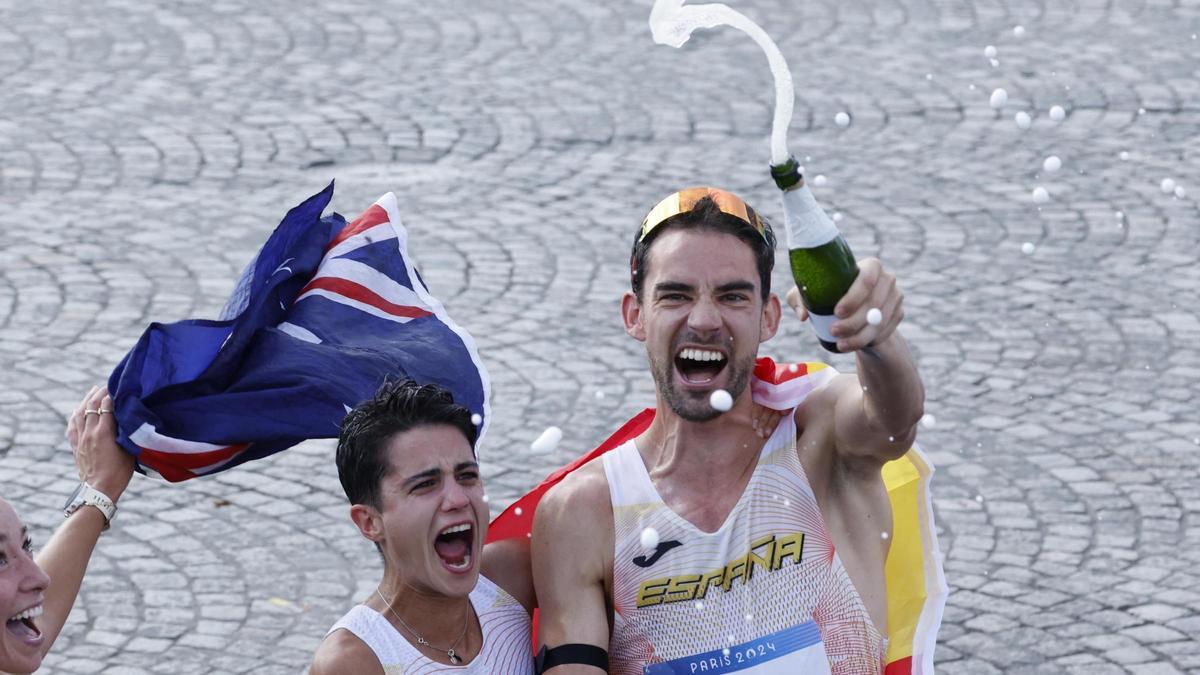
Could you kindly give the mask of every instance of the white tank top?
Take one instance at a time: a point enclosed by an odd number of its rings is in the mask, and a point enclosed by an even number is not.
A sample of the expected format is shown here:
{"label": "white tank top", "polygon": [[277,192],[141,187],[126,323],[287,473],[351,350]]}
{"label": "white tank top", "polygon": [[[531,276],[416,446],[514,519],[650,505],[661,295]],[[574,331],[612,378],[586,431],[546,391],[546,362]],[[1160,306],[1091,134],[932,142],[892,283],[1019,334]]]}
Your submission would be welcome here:
{"label": "white tank top", "polygon": [[420,675],[455,672],[467,675],[489,675],[496,673],[519,675],[533,675],[530,616],[518,601],[481,574],[476,586],[469,596],[480,622],[483,638],[483,648],[468,665],[453,666],[437,663],[424,656],[382,615],[366,605],[357,605],[330,628],[327,635],[339,629],[347,630],[359,638],[373,651],[387,675]]}
{"label": "white tank top", "polygon": [[[763,448],[749,484],[718,532],[704,533],[672,511],[661,499],[632,440],[602,456],[612,501],[615,530],[613,582],[614,623],[610,649],[612,675],[653,675],[737,672],[741,675],[867,675],[881,673],[887,644],[873,624],[865,606],[838,557],[797,454],[795,420],[787,414]],[[643,531],[651,527],[657,534],[656,548],[643,548]]]}

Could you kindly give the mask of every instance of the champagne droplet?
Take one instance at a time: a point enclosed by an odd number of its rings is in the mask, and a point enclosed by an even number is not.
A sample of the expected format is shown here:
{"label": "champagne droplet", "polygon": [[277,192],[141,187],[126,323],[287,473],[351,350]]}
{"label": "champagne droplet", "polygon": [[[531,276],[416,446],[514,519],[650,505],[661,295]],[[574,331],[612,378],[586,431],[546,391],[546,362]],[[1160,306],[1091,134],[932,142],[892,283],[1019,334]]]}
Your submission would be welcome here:
{"label": "champagne droplet", "polygon": [[660,540],[660,536],[657,530],[652,527],[645,527],[640,534],[640,542],[643,549],[648,550],[653,550],[658,547]]}
{"label": "champagne droplet", "polygon": [[718,389],[713,391],[710,397],[710,404],[713,409],[721,412],[725,412],[731,409],[733,404],[733,400],[729,392],[723,389]]}
{"label": "champagne droplet", "polygon": [[1045,188],[1037,185],[1032,192],[1032,198],[1034,202],[1039,204],[1046,203],[1050,200],[1049,194]]}
{"label": "champagne droplet", "polygon": [[993,59],[997,57],[997,48],[992,45],[987,45],[984,50],[984,55],[986,58]]}
{"label": "champagne droplet", "polygon": [[1022,252],[1026,255],[1032,255],[1035,250],[1035,245],[1031,242],[1024,242],[1021,248]]}
{"label": "champagne droplet", "polygon": [[882,313],[880,309],[876,308],[870,308],[866,315],[866,320],[869,325],[876,326],[882,322]]}
{"label": "champagne droplet", "polygon": [[1019,111],[1014,115],[1014,120],[1017,127],[1022,130],[1026,130],[1030,128],[1031,124],[1031,118],[1025,111]]}
{"label": "champagne droplet", "polygon": [[483,419],[481,415],[477,413],[471,415],[471,423],[476,426],[478,426],[482,424]]}
{"label": "champagne droplet", "polygon": [[844,128],[849,126],[851,121],[849,114],[843,111],[844,112],[838,112],[835,116],[835,123],[840,127]]}
{"label": "champagne droplet", "polygon": [[1174,180],[1169,178],[1164,178],[1161,183],[1160,187],[1163,193],[1168,194],[1173,192],[1176,188],[1176,184]]}
{"label": "champagne droplet", "polygon": [[554,451],[561,440],[563,436],[562,430],[554,425],[545,429],[539,437],[531,443],[530,447],[533,452],[540,453],[545,453]]}
{"label": "champagne droplet", "polygon": [[1061,169],[1062,163],[1061,159],[1057,156],[1051,155],[1044,160],[1043,165],[1043,170],[1048,173],[1054,173]]}
{"label": "champagne droplet", "polygon": [[1019,39],[1024,37],[1026,33],[1026,29],[1021,25],[1018,25],[1013,28],[1013,36]]}
{"label": "champagne droplet", "polygon": [[820,187],[824,186],[827,182],[826,177],[822,174],[815,176],[813,183],[815,187]]}
{"label": "champagne droplet", "polygon": [[1050,108],[1049,113],[1050,119],[1056,122],[1060,122],[1065,119],[1065,109],[1059,105],[1055,105]]}

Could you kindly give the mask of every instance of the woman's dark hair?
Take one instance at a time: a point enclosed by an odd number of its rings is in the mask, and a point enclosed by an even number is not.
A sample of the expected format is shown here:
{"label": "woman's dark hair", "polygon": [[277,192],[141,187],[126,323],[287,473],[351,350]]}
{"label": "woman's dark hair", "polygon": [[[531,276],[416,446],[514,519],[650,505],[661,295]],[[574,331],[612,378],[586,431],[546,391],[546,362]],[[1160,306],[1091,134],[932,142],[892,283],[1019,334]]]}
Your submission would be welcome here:
{"label": "woman's dark hair", "polygon": [[724,233],[734,235],[748,245],[754,254],[761,283],[761,294],[763,302],[769,297],[771,286],[771,277],[775,260],[775,236],[769,223],[763,220],[764,230],[762,235],[748,223],[735,216],[726,213],[708,196],[698,200],[691,210],[674,215],[658,225],[642,239],[640,228],[635,232],[631,258],[631,289],[641,302],[644,279],[649,275],[648,266],[649,251],[656,238],[666,231],[674,229],[691,229]]}
{"label": "woman's dark hair", "polygon": [[340,482],[351,504],[363,504],[381,508],[380,483],[391,470],[386,451],[390,439],[395,435],[421,425],[448,425],[460,430],[473,448],[477,437],[477,430],[470,410],[454,403],[452,394],[446,388],[433,384],[420,385],[410,379],[383,383],[373,398],[358,405],[347,414],[342,423],[336,453],[336,461]]}

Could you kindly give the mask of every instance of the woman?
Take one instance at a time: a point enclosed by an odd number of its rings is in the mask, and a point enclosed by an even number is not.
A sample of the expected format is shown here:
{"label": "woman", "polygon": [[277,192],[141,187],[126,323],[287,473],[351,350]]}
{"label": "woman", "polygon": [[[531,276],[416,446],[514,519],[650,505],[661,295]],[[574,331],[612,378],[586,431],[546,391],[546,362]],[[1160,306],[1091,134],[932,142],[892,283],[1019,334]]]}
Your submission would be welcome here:
{"label": "woman", "polygon": [[351,410],[343,423],[337,451],[338,475],[351,504],[350,516],[362,535],[375,544],[383,560],[383,578],[372,593],[336,623],[318,649],[310,672],[314,675],[338,673],[435,673],[445,671],[522,675],[532,673],[530,622],[533,599],[526,542],[484,548],[489,513],[473,448],[477,432],[468,410],[453,403],[450,392],[436,386],[403,381],[385,384],[373,399]]}
{"label": "woman", "polygon": [[104,388],[93,387],[69,420],[67,434],[82,483],[67,505],[68,517],[35,557],[27,531],[10,505],[0,497],[0,615],[6,619],[5,629],[0,636],[0,672],[16,674],[36,671],[59,634],[73,606],[92,553],[101,533],[107,529],[117,502],[129,483],[133,469],[133,458],[118,447],[115,440],[115,425],[111,411],[112,402]]}

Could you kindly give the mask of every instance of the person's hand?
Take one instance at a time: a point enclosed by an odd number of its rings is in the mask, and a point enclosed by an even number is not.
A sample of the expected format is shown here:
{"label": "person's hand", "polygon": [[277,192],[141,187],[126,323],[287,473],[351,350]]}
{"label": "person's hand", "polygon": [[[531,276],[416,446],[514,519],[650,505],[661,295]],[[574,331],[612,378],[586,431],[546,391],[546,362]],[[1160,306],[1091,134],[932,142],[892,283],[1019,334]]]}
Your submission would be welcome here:
{"label": "person's hand", "polygon": [[778,411],[755,403],[752,405],[751,416],[752,427],[760,437],[765,439],[769,438],[785,415],[789,414],[790,411]]}
{"label": "person's hand", "polygon": [[123,493],[131,478],[134,465],[133,457],[119,447],[116,441],[116,424],[112,409],[113,403],[105,387],[93,387],[70,417],[66,433],[74,454],[77,470],[81,479],[103,493],[115,503]]}
{"label": "person's hand", "polygon": [[794,286],[786,293],[785,300],[788,305],[795,313],[801,322],[808,320],[808,312],[803,304],[798,286]]}
{"label": "person's hand", "polygon": [[[831,332],[837,340],[837,346],[843,353],[855,351],[884,342],[892,335],[903,318],[903,294],[898,287],[895,276],[885,270],[878,258],[866,258],[858,262],[859,274],[850,288],[835,307],[836,320],[831,327]],[[878,310],[877,322],[872,326],[871,317],[872,310]]]}
{"label": "person's hand", "polygon": [[[878,258],[866,258],[858,261],[859,273],[852,285],[835,307],[836,320],[830,328],[837,341],[838,350],[844,353],[855,351],[884,342],[892,335],[903,318],[903,294],[898,288],[895,276],[885,270]],[[802,302],[798,287],[793,287],[786,295],[786,301],[801,321],[807,320],[809,314]],[[879,323],[875,325],[869,324],[868,315],[871,309],[879,309]]]}

